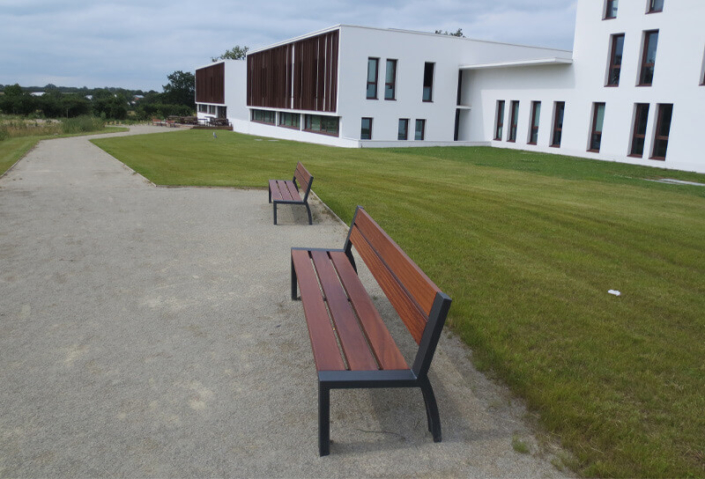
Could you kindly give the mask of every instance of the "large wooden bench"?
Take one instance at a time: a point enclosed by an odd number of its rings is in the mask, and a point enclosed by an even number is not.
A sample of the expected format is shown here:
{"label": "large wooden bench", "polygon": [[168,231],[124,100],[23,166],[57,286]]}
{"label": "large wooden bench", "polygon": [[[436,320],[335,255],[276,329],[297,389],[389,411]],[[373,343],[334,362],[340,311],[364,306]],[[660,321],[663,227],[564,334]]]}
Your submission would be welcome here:
{"label": "large wooden bench", "polygon": [[[428,427],[435,442],[441,442],[441,425],[436,401],[428,376],[430,365],[452,300],[439,289],[362,208],[358,206],[343,249],[291,248],[291,297],[297,299],[297,284],[300,291],[318,376],[319,392],[319,452],[321,456],[328,455],[330,446],[330,389],[419,387],[425,402]],[[412,367],[408,365],[358,276],[352,247],[353,245],[419,346]]]}
{"label": "large wooden bench", "polygon": [[[302,205],[306,207],[308,215],[309,225],[312,225],[312,217],[310,207],[308,203],[308,198],[311,188],[313,178],[300,161],[298,162],[292,180],[269,180],[269,202],[273,204],[273,214],[274,224],[277,224],[277,204]],[[300,194],[300,190],[304,191],[303,199]]]}

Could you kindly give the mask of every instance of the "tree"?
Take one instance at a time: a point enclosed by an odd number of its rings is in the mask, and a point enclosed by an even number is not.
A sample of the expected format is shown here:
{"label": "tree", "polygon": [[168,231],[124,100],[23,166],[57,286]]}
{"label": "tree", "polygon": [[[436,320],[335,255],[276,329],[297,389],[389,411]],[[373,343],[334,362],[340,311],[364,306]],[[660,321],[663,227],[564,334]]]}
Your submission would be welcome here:
{"label": "tree", "polygon": [[168,104],[181,105],[187,106],[192,109],[195,109],[195,77],[191,72],[176,71],[168,76],[169,83],[163,86],[163,102]]}
{"label": "tree", "polygon": [[465,38],[461,28],[459,28],[456,32],[452,33],[447,31],[437,30],[433,33],[438,34],[453,36],[458,37]]}
{"label": "tree", "polygon": [[216,62],[220,60],[230,59],[235,60],[244,60],[248,51],[249,51],[249,47],[245,46],[241,47],[237,45],[230,50],[226,50],[224,54],[219,57],[212,58],[212,62]]}
{"label": "tree", "polygon": [[24,92],[22,88],[19,84],[13,84],[15,85],[10,85],[6,86],[4,91],[6,96],[12,96],[17,97],[21,96],[25,93]]}

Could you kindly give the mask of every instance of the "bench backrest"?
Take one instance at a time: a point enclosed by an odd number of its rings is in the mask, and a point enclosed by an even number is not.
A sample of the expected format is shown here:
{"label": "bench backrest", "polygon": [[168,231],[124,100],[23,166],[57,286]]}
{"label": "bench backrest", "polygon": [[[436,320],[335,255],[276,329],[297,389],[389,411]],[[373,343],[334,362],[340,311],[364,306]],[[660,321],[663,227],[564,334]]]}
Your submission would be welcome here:
{"label": "bench backrest", "polygon": [[419,346],[419,350],[412,368],[417,375],[426,373],[431,361],[452,300],[443,293],[369,215],[362,207],[358,206],[346,241],[345,250],[350,257],[350,249],[353,245],[377,281],[394,308]]}
{"label": "bench backrest", "polygon": [[310,191],[313,178],[309,172],[306,169],[301,162],[298,162],[295,171],[293,181],[295,181],[299,188],[305,191],[303,201],[305,202],[307,198]]}

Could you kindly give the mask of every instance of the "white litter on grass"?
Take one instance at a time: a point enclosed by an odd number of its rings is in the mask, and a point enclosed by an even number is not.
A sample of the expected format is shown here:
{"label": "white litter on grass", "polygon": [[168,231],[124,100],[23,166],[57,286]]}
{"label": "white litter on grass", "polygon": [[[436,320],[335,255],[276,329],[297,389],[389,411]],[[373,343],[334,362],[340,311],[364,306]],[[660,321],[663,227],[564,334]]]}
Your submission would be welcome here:
{"label": "white litter on grass", "polygon": [[608,293],[616,296],[620,296],[621,294],[621,292],[620,291],[611,289],[611,290],[608,291]]}

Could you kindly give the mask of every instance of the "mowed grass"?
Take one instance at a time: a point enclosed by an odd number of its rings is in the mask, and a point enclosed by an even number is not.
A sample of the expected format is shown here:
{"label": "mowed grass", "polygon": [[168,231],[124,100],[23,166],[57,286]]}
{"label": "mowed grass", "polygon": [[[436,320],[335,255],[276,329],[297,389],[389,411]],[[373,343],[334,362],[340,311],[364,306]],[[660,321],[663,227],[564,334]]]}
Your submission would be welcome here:
{"label": "mowed grass", "polygon": [[[223,132],[215,140],[207,130],[93,140],[99,146],[157,184],[252,187],[263,188],[262,201],[267,201],[266,183],[269,178],[290,178],[297,161],[302,161],[315,178],[312,189],[347,223],[358,203],[364,207],[454,302],[448,323],[472,347],[474,364],[500,377],[539,414],[544,429],[575,455],[569,466],[586,476],[621,477],[705,477],[705,187],[667,185],[644,180],[666,177],[705,183],[703,175],[507,150],[484,148],[342,149],[259,138]],[[622,292],[619,297],[607,293],[610,288]]]}

